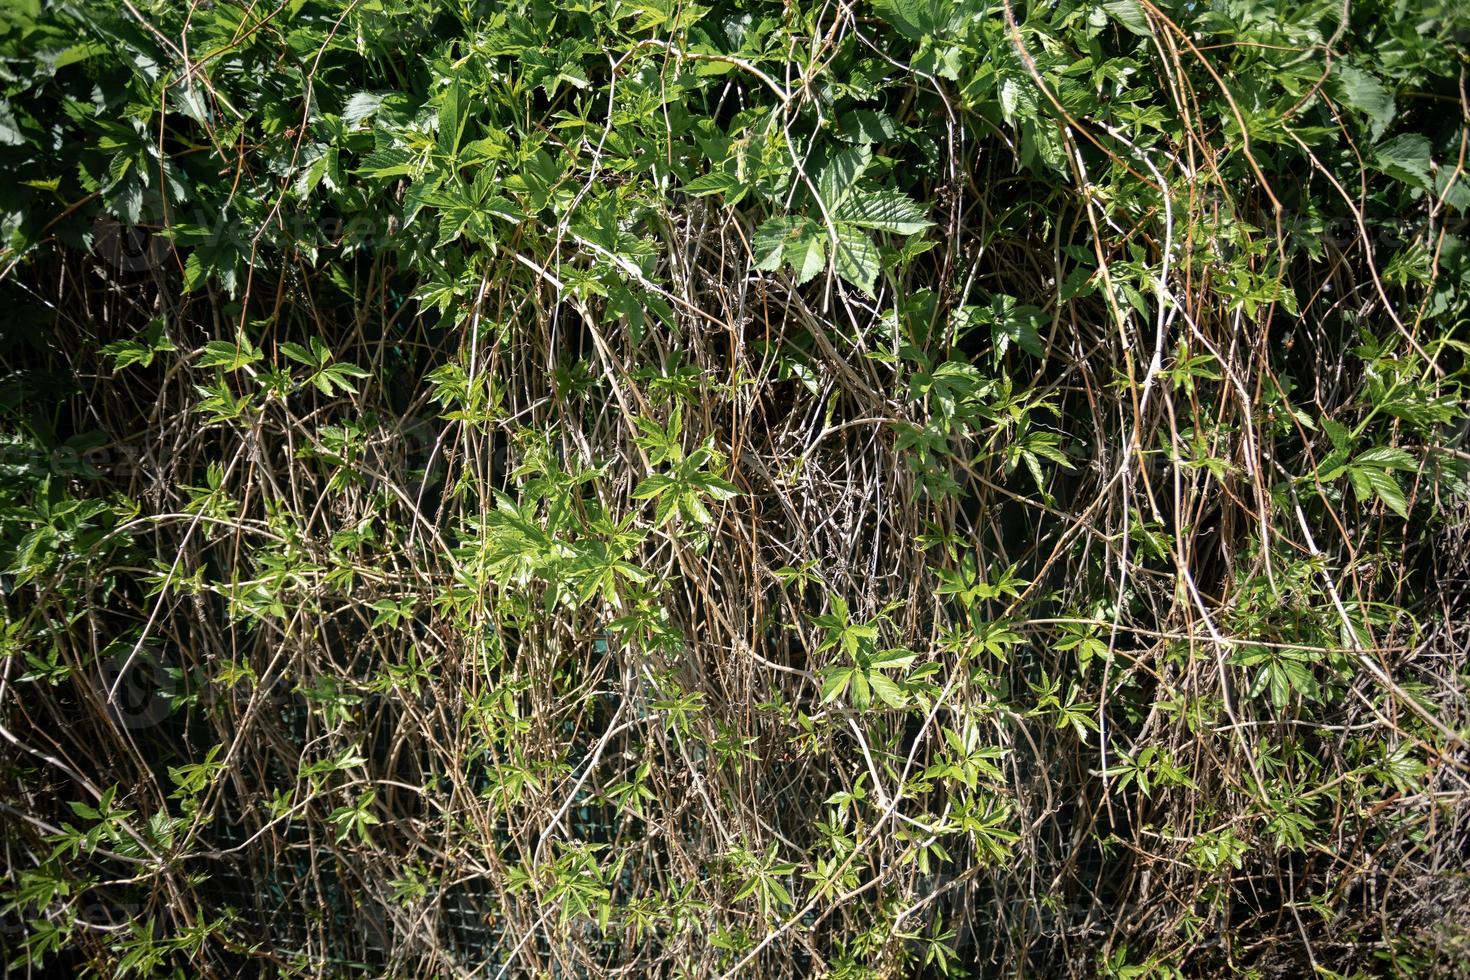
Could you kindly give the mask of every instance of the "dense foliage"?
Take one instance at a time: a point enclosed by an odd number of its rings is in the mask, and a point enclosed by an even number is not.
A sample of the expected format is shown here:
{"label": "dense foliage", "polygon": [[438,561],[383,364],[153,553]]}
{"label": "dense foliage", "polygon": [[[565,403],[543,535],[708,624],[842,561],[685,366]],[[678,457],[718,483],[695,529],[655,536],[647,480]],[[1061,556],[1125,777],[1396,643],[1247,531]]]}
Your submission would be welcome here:
{"label": "dense foliage", "polygon": [[1058,0],[1046,2],[675,0],[10,0],[0,11],[0,287],[7,303],[0,347],[0,818],[5,822],[0,941],[11,970],[106,976],[1449,976],[1470,973],[1470,524],[1466,405],[1470,7],[1456,0]]}

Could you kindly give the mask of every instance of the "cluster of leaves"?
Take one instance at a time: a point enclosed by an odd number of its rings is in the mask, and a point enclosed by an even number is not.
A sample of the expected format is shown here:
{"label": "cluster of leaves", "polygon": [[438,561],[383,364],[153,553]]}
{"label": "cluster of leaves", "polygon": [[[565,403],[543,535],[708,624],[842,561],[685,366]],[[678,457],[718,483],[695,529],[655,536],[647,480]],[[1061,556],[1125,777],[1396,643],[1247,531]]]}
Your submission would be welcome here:
{"label": "cluster of leaves", "polygon": [[1452,975],[1469,969],[1470,453],[1468,449],[1470,12],[1456,2],[871,0],[855,4],[546,0],[16,1],[0,18],[0,281],[13,323],[0,336],[0,800],[8,874],[0,898],[7,967],[102,976],[973,976]]}

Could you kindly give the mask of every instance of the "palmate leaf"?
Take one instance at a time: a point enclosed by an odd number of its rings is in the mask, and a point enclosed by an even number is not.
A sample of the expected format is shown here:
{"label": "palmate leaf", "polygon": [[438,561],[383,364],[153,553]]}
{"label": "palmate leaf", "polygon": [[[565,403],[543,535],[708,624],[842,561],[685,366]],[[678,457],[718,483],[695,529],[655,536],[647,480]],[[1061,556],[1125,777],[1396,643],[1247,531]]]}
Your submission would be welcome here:
{"label": "palmate leaf", "polygon": [[350,379],[359,379],[369,377],[369,373],[355,364],[337,363],[325,367],[311,377],[311,382],[324,394],[330,396],[334,393],[334,388],[345,393],[357,393],[357,389]]}
{"label": "palmate leaf", "polygon": [[335,390],[348,393],[356,393],[356,388],[351,379],[369,378],[369,372],[351,363],[333,363],[331,352],[317,336],[310,339],[310,349],[289,341],[279,344],[280,352],[291,360],[314,369],[308,381],[316,387],[325,395],[332,396]]}
{"label": "palmate leaf", "polygon": [[1285,708],[1294,692],[1309,701],[1320,697],[1320,688],[1311,670],[1315,657],[1310,651],[1249,646],[1243,648],[1232,657],[1232,661],[1240,666],[1257,668],[1247,690],[1247,696],[1253,698],[1268,692],[1273,706],[1278,710]]}
{"label": "palmate leaf", "polygon": [[776,271],[788,264],[793,269],[797,284],[804,284],[826,268],[829,250],[837,275],[871,297],[882,266],[880,251],[865,231],[878,231],[913,236],[932,226],[923,207],[898,190],[878,188],[859,189],[858,183],[872,156],[867,144],[838,151],[824,166],[814,183],[823,218],[819,223],[813,215],[780,215],[769,218],[757,228],[752,244],[758,270]]}
{"label": "palmate leaf", "polygon": [[101,347],[101,353],[112,358],[114,372],[135,364],[146,368],[151,365],[156,354],[163,352],[171,352],[176,349],[172,340],[164,334],[164,321],[160,318],[156,318],[132,340],[120,340]]}

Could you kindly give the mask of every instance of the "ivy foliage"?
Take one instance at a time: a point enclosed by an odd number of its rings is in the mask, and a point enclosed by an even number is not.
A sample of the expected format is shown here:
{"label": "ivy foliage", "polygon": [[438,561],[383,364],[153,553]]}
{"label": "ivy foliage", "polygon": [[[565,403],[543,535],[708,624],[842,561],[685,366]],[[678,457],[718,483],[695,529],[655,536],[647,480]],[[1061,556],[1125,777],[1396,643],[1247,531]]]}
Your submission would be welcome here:
{"label": "ivy foliage", "polygon": [[0,336],[0,795],[7,874],[0,900],[8,968],[92,976],[1454,976],[1469,970],[1470,456],[1467,415],[1470,8],[1454,0],[747,1],[539,0],[11,0],[0,19],[0,279],[9,319]]}

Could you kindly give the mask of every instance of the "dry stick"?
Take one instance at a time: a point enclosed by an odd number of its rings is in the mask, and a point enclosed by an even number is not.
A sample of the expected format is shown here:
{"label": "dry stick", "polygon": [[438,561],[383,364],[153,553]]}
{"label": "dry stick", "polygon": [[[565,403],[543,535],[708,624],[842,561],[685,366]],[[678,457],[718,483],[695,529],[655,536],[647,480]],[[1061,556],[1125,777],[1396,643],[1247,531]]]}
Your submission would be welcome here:
{"label": "dry stick", "polygon": [[[1145,153],[1112,126],[1100,124],[1113,137],[1133,151],[1157,182],[1165,209],[1165,239],[1161,270],[1154,282],[1158,304],[1154,349],[1139,393],[1132,435],[1125,443],[1120,473],[1129,467],[1131,453],[1141,453],[1140,430],[1153,386],[1161,369],[1164,344],[1170,322],[1183,305],[1171,297],[1167,284],[1172,253],[1173,225],[1171,195],[1167,181]],[[1212,636],[1219,642],[1219,634],[1197,590],[1183,554],[1176,551],[1176,569],[1183,578]],[[1008,0],[1003,1],[1012,39],[1037,85],[1052,98],[1048,89],[1026,50]],[[1123,554],[1120,558],[1120,576],[1117,592],[1119,598],[1110,634],[1109,651],[1113,650],[1122,611],[1122,598],[1127,576],[1127,538],[1125,534],[1122,544]],[[1217,656],[1226,709],[1235,727],[1240,724],[1228,692],[1229,678],[1217,644]],[[1249,745],[1242,738],[1241,742],[1263,800],[1267,797],[1264,782]],[[1101,768],[1105,782],[1107,770],[1105,748]],[[1107,740],[1100,735],[1099,744],[1104,747]],[[1081,157],[1077,155],[1077,167],[1083,167]],[[1249,147],[1247,142],[1244,150],[1249,158]],[[1090,215],[1091,198],[1086,202]]]}
{"label": "dry stick", "polygon": [[[195,530],[203,519],[202,508],[189,523],[169,571],[160,586],[158,597],[137,641],[119,670],[108,693],[107,701],[116,708],[116,690],[144,644],[167,598],[167,592]],[[220,485],[223,486],[244,454],[245,446],[243,441],[221,478]]]}
{"label": "dry stick", "polygon": [[[834,880],[847,870],[859,854],[879,836],[903,800],[903,790],[917,753],[926,739],[930,726],[958,680],[958,676],[952,678],[936,698],[917,735],[906,759],[904,768],[899,778],[897,790],[865,839],[856,845],[831,876]],[[784,934],[814,908],[820,899],[820,890],[814,890],[813,895],[804,906],[789,917],[776,929],[770,932],[729,970],[720,979],[731,980],[765,948]],[[840,905],[861,891],[865,886],[859,887],[836,899],[834,905]]]}
{"label": "dry stick", "polygon": [[[306,79],[302,115],[286,172],[294,172],[302,145],[307,136],[314,98],[316,73],[321,60],[341,26],[362,0],[351,0],[333,24],[321,46],[317,51],[310,68],[305,74]],[[260,242],[271,222],[277,218],[291,186],[290,182],[283,182],[280,194],[276,198],[269,211],[252,237],[247,267],[246,283],[242,292],[240,317],[236,329],[243,334],[248,318],[256,262]],[[240,139],[244,139],[243,128]],[[131,4],[123,0],[131,8]]]}
{"label": "dry stick", "polygon": [[[1279,244],[1283,242],[1282,216],[1284,209],[1251,151],[1248,125],[1228,86],[1184,30],[1148,0],[1139,0],[1158,21],[1174,32],[1195,55],[1201,65],[1215,82],[1232,113],[1241,136],[1242,152],[1256,177],[1260,186],[1272,204],[1276,226],[1276,237]],[[1009,0],[1003,0],[1009,13]]]}
{"label": "dry stick", "polygon": [[1317,545],[1288,474],[1282,470],[1292,496],[1294,512],[1312,557],[1321,563],[1320,572],[1356,659],[1363,665],[1379,684],[1392,693],[1397,701],[1421,719],[1448,741],[1462,750],[1470,747],[1470,743],[1460,734],[1451,729],[1396,682],[1362,647],[1352,620],[1343,603],[1335,583],[1326,571],[1325,560],[1328,556]]}
{"label": "dry stick", "polygon": [[1351,197],[1332,173],[1320,161],[1307,144],[1294,131],[1287,129],[1288,133],[1317,170],[1326,178],[1343,199],[1353,217],[1366,260],[1366,267],[1385,312],[1403,337],[1407,340],[1416,353],[1422,356],[1439,377],[1443,377],[1444,369],[1438,366],[1437,360],[1429,356],[1412,332],[1407,328],[1394,310],[1394,305],[1388,296],[1378,271],[1369,235],[1361,209],[1356,206]]}

